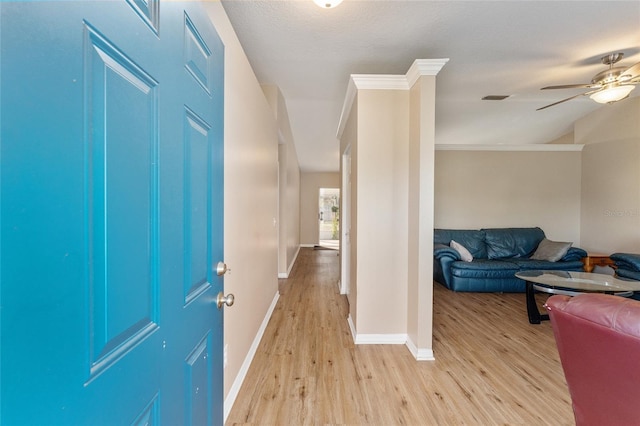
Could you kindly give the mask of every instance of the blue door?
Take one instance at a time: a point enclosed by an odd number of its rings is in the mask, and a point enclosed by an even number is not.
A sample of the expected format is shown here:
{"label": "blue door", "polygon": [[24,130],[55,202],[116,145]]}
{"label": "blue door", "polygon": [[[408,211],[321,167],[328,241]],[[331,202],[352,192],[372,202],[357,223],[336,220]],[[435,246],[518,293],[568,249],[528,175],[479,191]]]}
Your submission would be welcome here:
{"label": "blue door", "polygon": [[0,300],[1,354],[0,423],[9,425],[92,424],[118,425],[131,424],[197,425],[222,423],[222,311],[216,307],[216,295],[223,290],[223,277],[216,275],[216,264],[223,259],[223,46],[200,4],[154,0],[87,1],[0,1],[0,162]]}

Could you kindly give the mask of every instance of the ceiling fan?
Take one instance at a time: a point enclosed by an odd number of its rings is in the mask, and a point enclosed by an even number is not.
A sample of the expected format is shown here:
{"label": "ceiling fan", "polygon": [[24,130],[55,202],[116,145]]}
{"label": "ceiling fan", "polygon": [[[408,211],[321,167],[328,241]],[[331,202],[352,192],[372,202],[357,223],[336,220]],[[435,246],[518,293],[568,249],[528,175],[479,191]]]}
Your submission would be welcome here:
{"label": "ceiling fan", "polygon": [[640,83],[640,61],[628,68],[622,66],[614,67],[614,65],[621,60],[624,55],[623,53],[612,53],[601,58],[602,63],[609,66],[609,68],[595,75],[589,84],[575,84],[551,86],[544,87],[540,90],[582,88],[595,89],[575,95],[537,109],[540,110],[562,103],[581,96],[590,96],[591,99],[599,103],[613,103],[628,97],[629,93],[635,88],[635,85]]}

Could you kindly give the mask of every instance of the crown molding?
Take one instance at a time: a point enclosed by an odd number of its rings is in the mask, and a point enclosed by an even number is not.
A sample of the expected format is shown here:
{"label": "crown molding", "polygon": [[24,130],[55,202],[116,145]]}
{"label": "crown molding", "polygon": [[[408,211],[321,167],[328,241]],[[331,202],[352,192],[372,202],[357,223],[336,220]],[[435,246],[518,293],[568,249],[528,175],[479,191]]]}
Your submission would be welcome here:
{"label": "crown molding", "polygon": [[582,151],[584,144],[534,144],[514,145],[498,144],[492,145],[484,144],[480,145],[466,144],[435,144],[435,151],[500,151],[523,152],[577,152]]}
{"label": "crown molding", "polygon": [[345,98],[340,116],[340,118],[336,135],[338,139],[340,139],[350,115],[352,106],[356,95],[357,89],[353,78],[350,77]]}
{"label": "crown molding", "polygon": [[435,77],[449,60],[447,57],[442,59],[419,59],[415,60],[405,75],[395,75],[383,74],[379,75],[371,74],[351,74],[343,106],[337,131],[337,137],[340,138],[350,114],[357,90],[409,90],[421,76],[425,76],[430,75]]}
{"label": "crown molding", "polygon": [[416,59],[407,72],[406,77],[409,87],[412,87],[421,76],[436,76],[449,60],[448,58],[443,58],[441,59]]}
{"label": "crown molding", "polygon": [[380,75],[358,74],[351,74],[351,79],[354,83],[356,88],[360,90],[364,89],[385,90],[408,90],[409,88],[406,77],[402,75]]}
{"label": "crown molding", "polygon": [[446,58],[443,59],[419,59],[415,60],[405,75],[387,75],[383,74],[379,75],[371,74],[353,74],[350,76],[357,89],[397,90],[409,90],[421,76],[436,76],[439,72],[450,59]]}

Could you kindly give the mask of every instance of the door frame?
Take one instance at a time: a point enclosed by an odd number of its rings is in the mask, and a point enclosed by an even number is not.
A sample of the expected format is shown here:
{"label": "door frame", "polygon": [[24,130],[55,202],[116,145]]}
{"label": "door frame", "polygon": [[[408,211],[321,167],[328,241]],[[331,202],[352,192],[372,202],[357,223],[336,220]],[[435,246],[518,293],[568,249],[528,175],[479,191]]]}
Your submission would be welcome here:
{"label": "door frame", "polygon": [[342,158],[342,181],[340,217],[341,236],[340,241],[341,270],[340,289],[340,293],[349,295],[350,291],[351,247],[350,235],[351,227],[351,145],[348,145],[344,151]]}

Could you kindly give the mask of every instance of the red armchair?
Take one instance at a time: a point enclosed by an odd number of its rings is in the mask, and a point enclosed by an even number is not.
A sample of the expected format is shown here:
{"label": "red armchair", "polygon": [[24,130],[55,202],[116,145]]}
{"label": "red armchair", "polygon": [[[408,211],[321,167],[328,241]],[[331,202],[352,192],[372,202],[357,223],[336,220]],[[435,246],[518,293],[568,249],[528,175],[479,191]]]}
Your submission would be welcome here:
{"label": "red armchair", "polygon": [[583,294],[573,297],[555,295],[549,298],[546,303],[565,376],[571,397],[575,419],[578,426],[587,425],[640,425],[640,301],[604,294]]}

